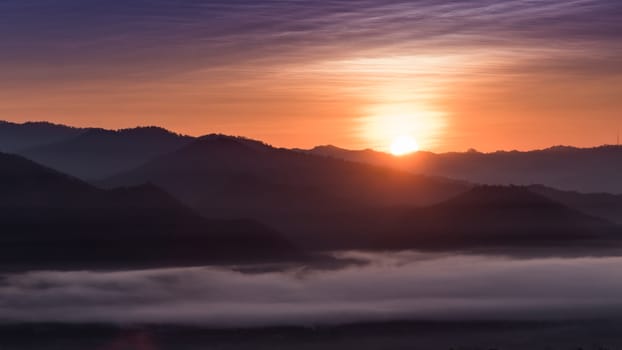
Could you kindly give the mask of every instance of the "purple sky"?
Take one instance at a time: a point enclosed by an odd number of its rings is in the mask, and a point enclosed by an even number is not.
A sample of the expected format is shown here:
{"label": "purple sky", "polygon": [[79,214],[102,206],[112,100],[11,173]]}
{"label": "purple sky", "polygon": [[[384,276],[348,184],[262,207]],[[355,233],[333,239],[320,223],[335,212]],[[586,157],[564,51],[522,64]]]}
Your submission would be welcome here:
{"label": "purple sky", "polygon": [[327,143],[356,148],[371,147],[385,150],[400,131],[416,138],[421,146],[430,150],[532,148],[558,144],[592,145],[615,141],[622,105],[622,3],[618,1],[577,0],[573,1],[449,1],[370,1],[224,1],[0,0],[0,118],[14,121],[37,120],[115,128],[154,124],[195,135],[211,132],[223,132],[259,138],[276,145],[305,147]]}

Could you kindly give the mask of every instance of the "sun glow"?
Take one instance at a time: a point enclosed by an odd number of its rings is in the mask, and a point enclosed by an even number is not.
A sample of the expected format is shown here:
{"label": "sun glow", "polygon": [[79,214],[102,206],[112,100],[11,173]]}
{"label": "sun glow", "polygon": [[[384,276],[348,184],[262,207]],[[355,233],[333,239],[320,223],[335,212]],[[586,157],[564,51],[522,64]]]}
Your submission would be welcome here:
{"label": "sun glow", "polygon": [[388,152],[398,156],[423,149],[429,150],[434,148],[441,142],[446,125],[446,118],[444,113],[417,106],[416,105],[381,105],[369,110],[366,117],[360,118],[359,131],[361,137],[371,148]]}
{"label": "sun glow", "polygon": [[[343,109],[344,119],[357,119],[351,125],[351,131],[349,135],[356,144],[351,147],[373,149],[390,153],[392,143],[400,136],[407,135],[415,139],[418,149],[435,151],[445,145],[447,127],[451,118],[448,102],[448,97],[461,76],[471,70],[477,60],[473,60],[470,54],[447,52],[424,52],[416,55],[372,55],[355,56],[344,59],[313,62],[303,67],[293,66],[287,75],[302,77],[307,85],[309,81],[317,81],[319,85],[329,80],[333,85],[336,93],[349,102]],[[307,72],[301,76],[299,72]],[[333,95],[329,94],[331,102]]]}
{"label": "sun glow", "polygon": [[390,150],[392,154],[396,156],[400,156],[404,155],[418,151],[419,147],[417,142],[412,136],[403,135],[396,138],[391,145]]}

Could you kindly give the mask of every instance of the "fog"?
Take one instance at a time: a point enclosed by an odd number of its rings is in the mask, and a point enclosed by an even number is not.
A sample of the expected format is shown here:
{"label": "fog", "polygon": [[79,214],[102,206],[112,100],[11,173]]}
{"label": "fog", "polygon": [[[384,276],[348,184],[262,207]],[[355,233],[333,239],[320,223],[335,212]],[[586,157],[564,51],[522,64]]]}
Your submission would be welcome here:
{"label": "fog", "polygon": [[43,321],[193,324],[223,327],[286,325],[318,325],[368,321],[405,320],[544,320],[605,318],[622,316],[622,257],[548,258],[523,259],[470,255],[450,255],[409,252],[386,254],[348,252],[338,254],[339,258],[364,261],[337,269],[324,270],[301,266],[288,266],[281,270],[256,268],[253,272],[235,267],[201,267],[119,271],[38,271],[1,275],[0,280],[0,321],[5,322]]}

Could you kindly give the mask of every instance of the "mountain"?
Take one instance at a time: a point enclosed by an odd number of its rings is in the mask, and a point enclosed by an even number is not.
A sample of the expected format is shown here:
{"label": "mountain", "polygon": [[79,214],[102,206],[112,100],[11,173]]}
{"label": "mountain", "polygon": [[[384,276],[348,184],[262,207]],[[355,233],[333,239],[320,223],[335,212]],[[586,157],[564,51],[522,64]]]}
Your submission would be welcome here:
{"label": "mountain", "polygon": [[[4,223],[0,243],[0,262],[3,267],[72,266],[77,263],[98,267],[160,264],[168,266],[217,262],[274,261],[298,259],[303,255],[289,240],[311,249],[462,249],[489,248],[588,249],[618,246],[620,230],[610,222],[590,216],[534,192],[555,191],[541,187],[470,186],[442,179],[419,176],[393,170],[277,149],[257,141],[212,134],[200,139],[171,154],[160,157],[132,171],[109,180],[108,184],[125,181],[126,187],[103,190],[15,155],[0,154],[0,222]],[[155,186],[160,185],[177,194],[211,219],[206,219]],[[255,220],[264,220],[286,234],[287,239]],[[133,182],[154,184],[133,186]],[[233,220],[247,216],[249,220]]]}
{"label": "mountain", "polygon": [[28,122],[20,124],[6,121],[0,121],[0,152],[8,152],[13,153],[18,151],[64,140],[78,135],[84,132],[86,129],[72,127],[44,122]]}
{"label": "mountain", "polygon": [[300,152],[389,167],[411,172],[459,179],[475,183],[506,185],[522,185],[541,184],[558,189],[585,192],[599,192],[622,193],[622,157],[622,146],[603,146],[591,148],[578,148],[561,146],[525,152],[513,151],[502,151],[490,153],[481,153],[473,150],[462,153],[448,153],[438,154],[427,152],[419,152],[400,157],[370,150],[353,151],[331,146],[322,146]]}
{"label": "mountain", "polygon": [[82,265],[93,266],[158,264],[163,265],[192,264],[211,262],[235,262],[288,259],[299,256],[299,251],[270,228],[251,220],[207,220],[181,204],[171,196],[152,185],[106,190],[97,189],[81,181],[14,155],[0,154],[0,220],[2,227],[0,238],[0,265],[4,268],[46,268]]}
{"label": "mountain", "polygon": [[90,129],[71,138],[62,140],[55,143],[47,144],[20,151],[19,154],[40,163],[65,173],[87,180],[100,179],[137,166],[159,155],[171,152],[191,142],[193,138],[188,136],[179,135],[158,127],[139,127],[131,129],[125,129],[116,131],[100,129]]}
{"label": "mountain", "polygon": [[0,207],[52,207],[57,206],[61,207],[80,206],[83,201],[90,196],[97,195],[100,191],[89,185],[79,180],[37,164],[20,156],[0,153]]}
{"label": "mountain", "polygon": [[[546,185],[530,185],[548,179],[549,184],[557,184],[563,186],[564,178],[577,174],[577,180],[581,177],[581,172],[588,173],[593,169],[599,167],[604,168],[595,172],[601,172],[600,178],[604,179],[603,184],[582,185],[575,183],[576,187],[594,190],[599,188],[615,190],[617,187],[615,170],[620,160],[616,159],[616,150],[610,146],[583,150],[579,149],[559,147],[541,151],[522,152],[498,152],[494,154],[485,154],[472,151],[465,153],[437,154],[422,152],[413,155],[397,158],[388,154],[371,150],[364,150],[352,151],[328,145],[317,147],[309,151],[300,151],[340,159],[346,159],[358,162],[388,166],[402,170],[409,169],[414,172],[419,170],[473,180],[486,180],[493,184],[503,183],[504,184],[515,183],[529,186],[529,190],[567,206],[597,217],[603,218],[616,223],[622,224],[622,195],[611,194],[602,192],[583,192],[568,190],[559,190]],[[525,180],[513,175],[511,181],[503,177],[508,177],[508,167],[518,167],[520,163],[513,163],[510,159],[502,160],[503,156],[527,159],[531,155],[535,155],[532,165],[526,164],[522,166],[525,170],[516,172],[520,175],[528,172],[537,173],[539,168],[548,171],[545,159],[535,164],[536,158],[548,153],[552,155],[559,154],[560,157],[568,157],[569,153],[592,152],[610,154],[612,164],[594,164],[590,161],[589,168],[581,169],[580,163],[575,172],[568,170],[566,174],[561,174],[557,177],[542,174],[538,175],[530,175],[534,182]],[[483,163],[486,157],[490,158],[487,162],[486,168],[475,170],[477,164]],[[499,162],[497,175],[493,172],[494,162]],[[603,174],[601,174],[611,168],[612,174]],[[468,161],[473,161],[473,166],[468,166]],[[484,178],[486,172],[491,173]],[[472,173],[479,170],[479,174]],[[452,162],[458,163],[451,166]],[[498,179],[492,178],[498,175]],[[573,161],[568,158],[567,162]],[[441,161],[444,156],[446,160]]]}
{"label": "mountain", "polygon": [[373,243],[378,247],[393,248],[416,248],[521,247],[588,247],[593,246],[610,247],[613,241],[617,245],[621,242],[622,230],[610,222],[587,215],[532,192],[527,187],[478,186],[451,199],[432,206],[412,210],[396,215],[391,223],[386,223],[386,232]]}
{"label": "mountain", "polygon": [[605,193],[582,193],[574,191],[563,191],[540,185],[533,185],[528,187],[530,191],[538,194],[565,205],[576,209],[588,214],[614,222],[618,224],[622,224],[622,195],[616,195]]}
{"label": "mountain", "polygon": [[440,178],[415,175],[385,168],[305,154],[285,149],[278,149],[257,141],[221,135],[207,135],[172,153],[157,158],[135,169],[107,179],[103,184],[109,186],[124,186],[150,182],[166,190],[207,217],[220,218],[249,217],[264,222],[306,243],[316,247],[328,242],[332,247],[339,238],[335,233],[335,226],[347,227],[355,224],[337,219],[340,212],[369,210],[390,206],[431,204],[451,197],[467,189],[465,184]]}

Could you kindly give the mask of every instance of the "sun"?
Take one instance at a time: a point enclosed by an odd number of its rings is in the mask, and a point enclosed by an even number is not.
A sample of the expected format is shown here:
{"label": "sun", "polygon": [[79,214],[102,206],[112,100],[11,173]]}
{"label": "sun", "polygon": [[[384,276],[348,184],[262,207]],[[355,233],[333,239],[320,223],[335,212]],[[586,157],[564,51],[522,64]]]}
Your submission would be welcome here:
{"label": "sun", "polygon": [[407,135],[402,135],[394,139],[391,145],[390,150],[392,154],[396,156],[400,156],[408,154],[419,150],[418,144],[415,138]]}

